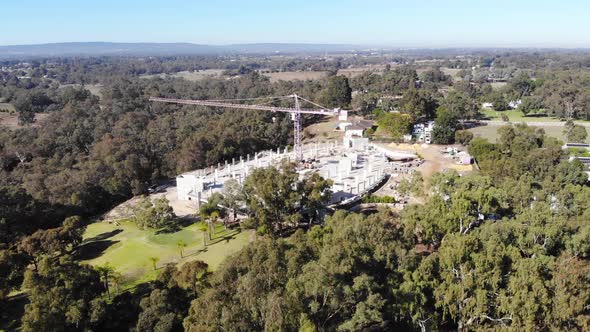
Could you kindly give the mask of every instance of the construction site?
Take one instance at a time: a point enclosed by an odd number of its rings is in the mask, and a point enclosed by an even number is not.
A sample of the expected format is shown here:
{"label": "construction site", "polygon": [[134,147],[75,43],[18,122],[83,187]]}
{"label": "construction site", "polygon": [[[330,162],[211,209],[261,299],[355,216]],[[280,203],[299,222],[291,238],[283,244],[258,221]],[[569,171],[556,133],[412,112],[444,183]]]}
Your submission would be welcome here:
{"label": "construction site", "polygon": [[[252,169],[271,166],[278,167],[285,161],[296,162],[298,175],[302,178],[312,173],[318,173],[323,177],[332,181],[332,196],[328,205],[334,207],[350,205],[358,201],[366,194],[376,190],[386,182],[393,173],[410,173],[409,168],[418,164],[403,163],[417,159],[417,154],[405,151],[395,151],[369,142],[368,138],[363,138],[363,131],[371,127],[371,123],[363,120],[349,121],[348,111],[337,109],[328,109],[296,95],[288,96],[247,99],[257,104],[239,103],[246,100],[186,100],[154,97],[149,100],[153,102],[206,106],[212,107],[290,113],[294,126],[294,143],[292,149],[279,148],[275,151],[261,151],[251,155],[243,156],[201,169],[181,174],[176,177],[176,187],[167,189],[166,196],[172,201],[177,201],[184,206],[182,210],[195,211],[216,192],[223,192],[224,184],[230,179],[242,184]],[[333,130],[343,130],[342,139],[303,145],[302,140],[301,118],[302,114],[319,115],[326,117],[337,117],[340,123]],[[295,108],[268,106],[268,102],[287,99],[294,101]],[[310,104],[315,108],[301,108],[302,103]]]}
{"label": "construction site", "polygon": [[[294,146],[256,152],[255,154],[241,156],[201,169],[191,171],[178,175],[174,185],[158,190],[153,194],[166,196],[178,216],[194,215],[202,203],[206,202],[215,193],[223,193],[225,183],[233,179],[241,185],[253,169],[272,166],[279,168],[284,161],[295,162],[297,171],[301,179],[315,172],[324,178],[332,181],[332,196],[328,204],[331,208],[349,207],[360,202],[365,195],[375,192],[395,197],[402,204],[408,199],[399,196],[395,189],[401,180],[415,171],[428,175],[434,171],[442,171],[460,166],[444,152],[435,150],[424,143],[422,145],[382,144],[371,142],[364,135],[365,131],[374,126],[374,122],[358,117],[350,117],[348,111],[337,109],[328,109],[296,95],[289,96],[226,100],[193,100],[162,98],[158,97],[150,98],[151,102],[157,102],[231,109],[290,113],[294,128]],[[312,143],[303,144],[301,118],[304,114],[319,115],[328,120],[330,130],[336,134],[325,140],[316,140]],[[268,104],[278,100],[294,100],[294,108],[273,106]],[[313,108],[302,108],[301,103],[311,104]],[[470,170],[472,166],[466,165],[466,170]]]}
{"label": "construction site", "polygon": [[[330,201],[330,205],[345,205],[376,189],[385,182],[392,173],[401,171],[402,167],[410,167],[393,161],[410,161],[416,159],[416,155],[411,153],[390,151],[379,146],[368,143],[368,139],[359,138],[351,140],[355,142],[352,147],[346,144],[350,139],[345,142],[334,141],[322,144],[304,145],[302,149],[303,158],[297,169],[301,179],[311,173],[316,172],[326,179],[330,179],[333,183],[332,189],[333,195]],[[224,183],[231,179],[235,179],[240,185],[254,168],[274,166],[278,168],[283,161],[296,161],[297,157],[294,151],[285,148],[274,151],[262,151],[252,156],[247,155],[223,164],[182,174],[176,177],[176,188],[177,200],[191,202],[194,207],[198,207],[200,203],[206,201],[213,193],[223,191]]]}

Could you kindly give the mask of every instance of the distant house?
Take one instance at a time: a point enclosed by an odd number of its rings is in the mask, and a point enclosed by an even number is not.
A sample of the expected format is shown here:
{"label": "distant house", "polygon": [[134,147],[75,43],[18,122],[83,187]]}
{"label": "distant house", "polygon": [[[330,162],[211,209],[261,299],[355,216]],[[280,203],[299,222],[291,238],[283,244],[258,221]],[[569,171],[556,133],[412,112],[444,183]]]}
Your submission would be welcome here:
{"label": "distant house", "polygon": [[485,109],[492,109],[493,107],[493,103],[488,102],[484,102],[483,104],[482,102],[482,108]]}
{"label": "distant house", "polygon": [[354,137],[363,137],[366,129],[372,128],[374,126],[374,122],[369,120],[365,120],[363,119],[361,120],[357,120],[353,121],[350,125],[345,126],[345,137],[349,138]]}
{"label": "distant house", "polygon": [[419,123],[415,124],[412,131],[412,135],[418,143],[419,142],[423,142],[427,144],[433,143],[432,142],[432,132],[434,128],[434,121],[428,121],[430,122],[423,123]]}
{"label": "distant house", "polygon": [[516,109],[518,108],[521,103],[522,105],[522,100],[518,99],[520,100],[510,101],[508,104],[511,109]]}
{"label": "distant house", "polygon": [[354,137],[363,137],[364,132],[366,128],[361,126],[356,125],[352,124],[354,125],[347,126],[345,130],[345,137],[349,138]]}

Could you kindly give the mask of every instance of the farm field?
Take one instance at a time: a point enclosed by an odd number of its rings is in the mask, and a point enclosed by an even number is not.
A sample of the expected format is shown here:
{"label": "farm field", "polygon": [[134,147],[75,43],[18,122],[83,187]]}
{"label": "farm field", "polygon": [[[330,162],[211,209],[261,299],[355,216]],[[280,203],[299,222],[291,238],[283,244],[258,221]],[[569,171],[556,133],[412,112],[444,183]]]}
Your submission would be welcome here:
{"label": "farm field", "polygon": [[294,71],[288,72],[279,72],[265,73],[262,75],[269,77],[272,82],[277,82],[283,80],[283,81],[308,80],[312,80],[319,79],[323,78],[327,76],[327,72],[323,71]]}
{"label": "farm field", "polygon": [[[159,233],[153,230],[141,230],[132,221],[122,221],[118,223],[98,222],[88,225],[84,235],[84,243],[80,249],[79,259],[88,264],[95,266],[101,266],[107,264],[123,275],[123,288],[129,288],[143,282],[153,280],[161,268],[169,263],[180,264],[195,260],[201,260],[207,263],[213,271],[225,258],[237,252],[249,243],[253,231],[224,230],[222,225],[217,225],[216,230],[207,246],[203,247],[203,232],[199,230],[200,224],[193,224],[172,233]],[[183,255],[181,259],[178,244],[180,240],[187,245],[183,250]],[[157,270],[153,269],[151,257],[157,257]]]}
{"label": "farm field", "polygon": [[461,71],[461,69],[452,68],[442,67],[441,70],[444,74],[451,76],[451,79],[452,77],[453,81],[457,81],[461,79],[460,78],[458,75],[459,71]]}
{"label": "farm field", "polygon": [[209,78],[216,78],[221,77],[223,73],[223,69],[206,69],[208,70],[193,71],[195,72],[183,71],[172,74],[164,74],[142,75],[139,77],[149,79],[151,78],[160,77],[162,78],[169,77],[183,78],[189,81],[196,81]]}
{"label": "farm field", "polygon": [[[346,76],[350,78],[360,75],[364,72],[367,71],[374,71],[378,73],[382,73],[385,69],[386,65],[367,65],[365,66],[348,68],[340,69],[338,70],[337,74]],[[392,68],[394,67],[393,65]]]}

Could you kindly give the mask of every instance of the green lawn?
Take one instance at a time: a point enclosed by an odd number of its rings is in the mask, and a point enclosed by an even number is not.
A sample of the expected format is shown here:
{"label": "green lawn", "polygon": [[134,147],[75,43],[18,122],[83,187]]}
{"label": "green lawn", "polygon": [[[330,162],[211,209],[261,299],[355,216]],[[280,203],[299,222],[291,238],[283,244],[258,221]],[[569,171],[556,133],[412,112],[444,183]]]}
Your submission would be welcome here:
{"label": "green lawn", "polygon": [[507,115],[512,122],[560,122],[560,120],[556,118],[552,117],[544,116],[525,116],[521,111],[517,110],[508,110],[499,112],[489,109],[482,109],[481,111],[483,115],[494,121],[501,121],[501,114]]}
{"label": "green lawn", "polygon": [[[536,116],[533,114],[526,116],[519,110],[510,110],[502,111],[498,112],[490,109],[482,109],[481,112],[484,116],[489,118],[489,120],[498,121],[502,121],[501,114],[506,114],[511,122],[565,122],[555,117],[540,115]],[[589,122],[584,120],[575,120],[575,122]]]}
{"label": "green lawn", "polygon": [[[482,126],[469,129],[469,131],[473,132],[475,137],[479,137],[486,138],[494,143],[499,136],[497,130],[502,126],[493,126],[489,125],[487,126]],[[564,142],[563,127],[559,126],[536,126],[543,128],[547,136],[555,137]]]}
{"label": "green lawn", "polygon": [[[203,247],[203,234],[199,229],[199,224],[193,224],[173,233],[158,234],[153,230],[141,230],[132,222],[124,221],[118,226],[113,223],[99,222],[88,225],[84,237],[84,245],[80,254],[83,262],[93,265],[100,265],[109,264],[124,277],[124,289],[145,281],[153,280],[158,272],[153,270],[152,263],[149,257],[158,257],[158,269],[169,263],[180,264],[197,259],[206,262],[214,271],[226,257],[237,252],[249,243],[251,231],[224,230],[222,226],[218,225],[212,239],[207,247]],[[181,259],[177,242],[182,241],[188,245],[184,249],[184,257]]]}

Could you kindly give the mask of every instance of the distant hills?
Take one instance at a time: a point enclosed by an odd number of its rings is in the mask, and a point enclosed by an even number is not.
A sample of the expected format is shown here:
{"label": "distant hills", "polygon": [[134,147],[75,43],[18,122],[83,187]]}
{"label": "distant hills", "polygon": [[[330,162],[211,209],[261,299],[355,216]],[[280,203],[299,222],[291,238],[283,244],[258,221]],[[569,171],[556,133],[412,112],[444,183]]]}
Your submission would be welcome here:
{"label": "distant hills", "polygon": [[102,42],[70,42],[68,43],[56,43],[46,44],[24,45],[0,46],[0,58],[52,57],[61,56],[107,56],[128,55],[139,56],[162,55],[186,55],[263,54],[283,53],[287,54],[302,53],[347,52],[368,48],[353,45],[339,44],[308,44],[286,43],[267,43],[220,45],[207,45],[187,43],[124,43]]}

